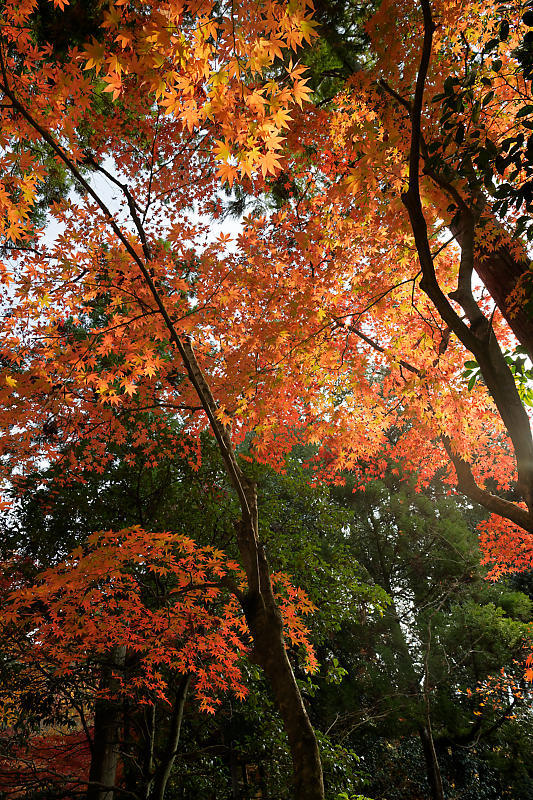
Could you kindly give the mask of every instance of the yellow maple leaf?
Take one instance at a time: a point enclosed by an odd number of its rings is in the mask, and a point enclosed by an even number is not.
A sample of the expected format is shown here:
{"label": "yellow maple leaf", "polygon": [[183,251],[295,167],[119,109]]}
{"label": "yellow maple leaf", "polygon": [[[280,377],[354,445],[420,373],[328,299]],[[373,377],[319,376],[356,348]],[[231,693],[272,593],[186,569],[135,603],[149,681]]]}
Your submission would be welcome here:
{"label": "yellow maple leaf", "polygon": [[270,173],[274,174],[281,165],[276,153],[272,150],[268,150],[260,159],[260,164],[263,177]]}
{"label": "yellow maple leaf", "polygon": [[317,35],[316,29],[320,23],[309,19],[304,19],[300,24],[300,29],[304,39],[305,40],[310,43],[312,38]]}
{"label": "yellow maple leaf", "polygon": [[94,67],[97,73],[99,72],[102,64],[105,52],[105,46],[94,39],[93,39],[91,43],[85,46],[86,48],[81,55],[86,58],[86,63],[84,69],[88,70]]}
{"label": "yellow maple leaf", "polygon": [[121,382],[121,384],[124,389],[125,393],[131,396],[136,393],[136,387],[135,383],[128,378],[124,378]]}
{"label": "yellow maple leaf", "polygon": [[231,151],[226,141],[220,140],[215,140],[215,145],[214,152],[216,157],[224,161],[227,161],[231,155]]}
{"label": "yellow maple leaf", "polygon": [[299,80],[294,82],[293,89],[293,98],[296,103],[302,108],[303,101],[307,100],[309,96],[313,93],[308,87],[305,80]]}

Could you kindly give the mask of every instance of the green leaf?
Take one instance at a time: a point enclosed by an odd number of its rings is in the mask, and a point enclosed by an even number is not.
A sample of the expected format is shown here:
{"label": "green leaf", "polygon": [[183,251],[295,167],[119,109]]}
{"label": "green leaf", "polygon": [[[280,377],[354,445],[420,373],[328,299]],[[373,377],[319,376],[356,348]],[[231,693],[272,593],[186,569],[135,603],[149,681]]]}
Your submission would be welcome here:
{"label": "green leaf", "polygon": [[530,104],[523,107],[519,110],[515,116],[515,118],[520,118],[526,116],[527,116],[533,113],[533,105]]}
{"label": "green leaf", "polygon": [[501,23],[500,25],[499,34],[500,41],[504,41],[508,39],[509,33],[509,21],[505,18]]}

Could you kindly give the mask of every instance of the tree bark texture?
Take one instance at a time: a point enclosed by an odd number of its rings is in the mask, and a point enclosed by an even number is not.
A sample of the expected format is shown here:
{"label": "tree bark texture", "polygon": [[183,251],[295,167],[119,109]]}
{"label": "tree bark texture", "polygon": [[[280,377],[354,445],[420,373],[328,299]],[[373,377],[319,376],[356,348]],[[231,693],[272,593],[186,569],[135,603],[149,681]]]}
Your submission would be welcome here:
{"label": "tree bark texture", "polygon": [[154,778],[150,795],[150,800],[164,800],[165,792],[176,758],[179,743],[185,703],[191,678],[190,674],[186,674],[182,678],[178,687],[172,713],[168,738],[167,746],[159,767]]}
{"label": "tree bark texture", "polygon": [[268,574],[266,558],[260,545],[257,552],[259,563],[259,572],[263,579],[260,592],[248,592],[243,602],[244,613],[254,641],[253,656],[268,678],[287,735],[293,763],[294,796],[296,800],[324,800],[324,788],[321,762],[316,737],[301,696],[285,647],[281,614],[272,593],[270,580],[265,580]]}
{"label": "tree bark texture", "polygon": [[[527,309],[524,303],[517,303],[515,293],[518,285],[523,286],[525,290],[532,291],[533,285],[523,283],[530,274],[529,263],[526,258],[512,252],[510,241],[507,246],[504,242],[495,248],[486,246],[481,242],[476,246],[475,257],[475,270],[496,304],[511,329],[522,346],[527,350],[529,356],[533,361],[533,316]],[[450,228],[459,245],[463,247],[464,233],[460,224],[452,223]],[[506,234],[502,232],[502,237],[509,238]],[[517,249],[520,243],[515,243]]]}
{"label": "tree bark texture", "polygon": [[433,737],[430,729],[425,725],[421,725],[418,730],[424,756],[426,767],[426,772],[431,793],[431,800],[445,800],[440,769],[435,749]]}
{"label": "tree bark texture", "polygon": [[[86,796],[87,800],[113,800],[119,760],[120,745],[122,738],[122,707],[116,702],[105,699],[98,699],[95,705],[93,743],[88,786]],[[112,654],[112,663],[105,668],[101,683],[101,688],[112,692],[115,687],[116,681],[112,674],[112,667],[124,665],[126,647],[117,647]]]}

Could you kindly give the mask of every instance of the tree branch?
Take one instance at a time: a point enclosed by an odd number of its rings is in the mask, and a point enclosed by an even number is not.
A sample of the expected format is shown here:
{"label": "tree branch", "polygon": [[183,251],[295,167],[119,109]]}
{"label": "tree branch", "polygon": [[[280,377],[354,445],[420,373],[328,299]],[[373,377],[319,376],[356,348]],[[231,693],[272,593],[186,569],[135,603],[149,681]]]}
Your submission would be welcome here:
{"label": "tree branch", "polygon": [[[214,434],[230,480],[238,495],[242,513],[244,526],[242,532],[246,529],[247,547],[249,566],[254,551],[257,547],[257,507],[254,499],[255,487],[246,480],[237,463],[229,432],[217,417],[218,406],[202,373],[189,339],[182,339],[178,334],[146,264],[118,225],[113,215],[105,203],[82,175],[74,162],[56,141],[28,111],[5,82],[0,82],[0,89],[9,99],[13,106],[65,164],[72,175],[103,212],[110,227],[140,270],[168,330],[170,340],[176,347],[181,357],[191,382],[198,396]],[[255,556],[256,568],[248,575],[251,582],[250,590],[260,590],[259,567]]]}
{"label": "tree branch", "polygon": [[[512,441],[517,463],[519,488],[530,511],[533,512],[533,441],[529,418],[523,406],[512,374],[505,360],[489,322],[478,309],[479,317],[471,307],[470,312],[475,321],[471,329],[466,325],[453,308],[439,285],[429,244],[426,222],[421,204],[419,179],[422,111],[425,84],[430,60],[434,27],[429,0],[421,0],[424,23],[424,38],[414,98],[411,108],[411,138],[409,158],[409,187],[402,200],[408,211],[422,271],[421,288],[433,302],[442,319],[477,360],[484,380]],[[467,242],[462,281],[471,269],[469,248]],[[464,302],[468,305],[468,296],[470,289]]]}

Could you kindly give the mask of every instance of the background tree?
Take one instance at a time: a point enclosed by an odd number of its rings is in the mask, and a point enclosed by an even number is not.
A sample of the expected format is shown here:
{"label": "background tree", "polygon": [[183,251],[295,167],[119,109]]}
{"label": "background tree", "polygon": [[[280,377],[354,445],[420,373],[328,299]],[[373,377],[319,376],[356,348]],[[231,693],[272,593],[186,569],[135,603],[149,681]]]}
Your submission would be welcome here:
{"label": "background tree", "polygon": [[332,636],[331,646],[345,679],[324,692],[323,708],[340,738],[361,755],[373,776],[367,789],[369,796],[411,797],[421,793],[435,798],[512,796],[528,790],[501,773],[500,753],[511,753],[529,725],[530,693],[522,671],[525,654],[531,645],[531,599],[507,586],[488,583],[481,568],[474,528],[477,520],[471,509],[450,500],[436,484],[422,495],[389,472],[385,481],[369,484],[364,493],[337,492],[337,501],[350,508],[349,543],[353,556],[391,599],[381,615],[371,614],[363,623],[355,617],[341,626],[340,634]]}

